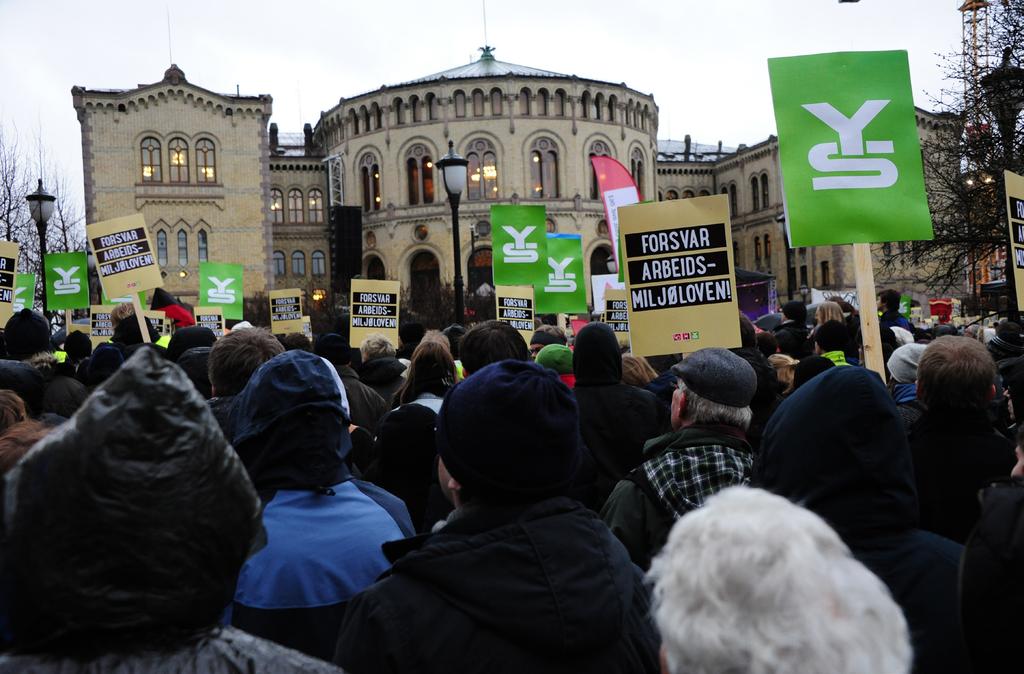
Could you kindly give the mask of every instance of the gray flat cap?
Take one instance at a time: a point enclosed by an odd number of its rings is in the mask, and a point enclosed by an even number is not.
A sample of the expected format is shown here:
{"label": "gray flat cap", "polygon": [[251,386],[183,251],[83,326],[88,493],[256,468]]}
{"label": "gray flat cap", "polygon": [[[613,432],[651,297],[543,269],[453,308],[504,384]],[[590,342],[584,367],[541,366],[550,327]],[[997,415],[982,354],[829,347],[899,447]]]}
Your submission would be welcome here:
{"label": "gray flat cap", "polygon": [[756,391],[757,377],[752,367],[746,360],[726,349],[720,348],[705,348],[694,353],[672,367],[671,371],[684,382],[685,386],[699,396],[714,402],[733,407],[743,408],[748,406]]}

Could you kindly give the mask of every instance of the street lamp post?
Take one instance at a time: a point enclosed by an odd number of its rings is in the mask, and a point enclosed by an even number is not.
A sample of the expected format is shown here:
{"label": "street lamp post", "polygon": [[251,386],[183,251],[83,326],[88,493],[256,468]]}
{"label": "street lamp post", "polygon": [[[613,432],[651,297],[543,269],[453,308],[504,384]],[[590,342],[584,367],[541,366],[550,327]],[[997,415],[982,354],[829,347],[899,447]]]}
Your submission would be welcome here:
{"label": "street lamp post", "polygon": [[452,213],[452,227],[454,267],[455,316],[454,322],[460,325],[464,323],[464,286],[461,262],[461,248],[458,215],[459,206],[461,195],[466,188],[468,160],[464,158],[455,152],[453,141],[449,140],[449,152],[436,163],[441,170]]}
{"label": "street lamp post", "polygon": [[[1004,51],[1001,65],[982,78],[981,83],[1001,137],[1003,153],[1003,166],[1014,171],[1019,170],[1015,139],[1017,119],[1024,101],[1024,70],[1011,64],[1012,49],[1008,47]],[[1005,268],[1005,276],[1008,298],[1008,320],[1020,322],[1020,314],[1015,283],[1012,245],[1008,240],[1006,245],[1007,249],[1007,260]]]}
{"label": "street lamp post", "polygon": [[40,275],[44,291],[42,297],[44,314],[47,312],[46,299],[46,274],[45,257],[47,253],[46,238],[48,222],[52,215],[55,203],[55,197],[44,190],[41,177],[38,181],[38,186],[36,191],[26,196],[26,200],[29,204],[31,216],[36,223],[39,240],[40,262]]}

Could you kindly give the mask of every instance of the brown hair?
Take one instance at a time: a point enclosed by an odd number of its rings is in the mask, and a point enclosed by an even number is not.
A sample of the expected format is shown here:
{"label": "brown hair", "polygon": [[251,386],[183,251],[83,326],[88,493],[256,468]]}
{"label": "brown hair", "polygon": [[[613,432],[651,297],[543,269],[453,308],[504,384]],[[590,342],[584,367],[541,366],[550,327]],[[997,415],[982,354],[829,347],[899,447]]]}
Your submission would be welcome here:
{"label": "brown hair", "polygon": [[451,345],[448,337],[438,330],[429,330],[424,335],[420,341],[421,344],[425,342],[438,344],[451,354]]}
{"label": "brown hair", "polygon": [[134,309],[132,303],[120,303],[111,310],[110,316],[112,327],[116,327],[123,321],[130,317],[134,317]]}
{"label": "brown hair", "polygon": [[996,366],[987,349],[978,341],[970,338],[954,336],[945,336],[932,341],[925,350],[919,362],[917,383],[920,400],[930,408],[984,410],[989,402],[996,375]]}
{"label": "brown hair", "polygon": [[396,400],[399,405],[413,402],[421,393],[428,392],[441,396],[455,383],[455,364],[447,348],[435,341],[421,341],[413,352],[405,381],[396,393]]}
{"label": "brown hair", "polygon": [[208,357],[208,376],[216,396],[228,396],[238,394],[245,386],[253,373],[258,367],[275,356],[284,352],[284,346],[266,329],[253,328],[234,331],[217,340],[213,345]]}
{"label": "brown hair", "polygon": [[34,420],[29,419],[10,426],[0,437],[0,475],[6,474],[28,451],[34,444],[44,437],[52,430],[49,426]]}
{"label": "brown hair", "polygon": [[821,325],[830,320],[834,320],[840,322],[844,322],[843,310],[838,303],[831,301],[825,301],[818,306],[815,312],[815,317],[816,325]]}
{"label": "brown hair", "polygon": [[766,359],[775,369],[776,376],[779,382],[784,388],[782,392],[784,395],[790,393],[793,389],[796,365],[800,362],[796,359],[786,354],[773,354]]}
{"label": "brown hair", "polygon": [[644,357],[625,353],[622,357],[622,382],[634,386],[642,388],[658,377],[657,373]]}
{"label": "brown hair", "polygon": [[5,432],[9,428],[20,422],[24,421],[28,415],[24,401],[15,392],[5,389],[0,389],[0,433]]}

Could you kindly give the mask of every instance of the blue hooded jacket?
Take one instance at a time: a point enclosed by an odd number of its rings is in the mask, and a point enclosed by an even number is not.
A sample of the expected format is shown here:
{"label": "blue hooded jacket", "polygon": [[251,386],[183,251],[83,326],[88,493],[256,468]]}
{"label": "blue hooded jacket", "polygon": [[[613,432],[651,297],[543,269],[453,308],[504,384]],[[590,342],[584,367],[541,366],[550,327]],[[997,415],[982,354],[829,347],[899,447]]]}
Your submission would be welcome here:
{"label": "blue hooded jacket", "polygon": [[268,539],[267,546],[248,560],[241,570],[230,615],[230,623],[246,631],[329,661],[348,600],[374,582],[390,565],[382,552],[381,544],[415,534],[403,501],[375,486],[352,478],[345,459],[351,449],[345,393],[329,363],[311,353],[295,350],[281,354],[259,367],[232,406],[233,443],[264,503],[263,520]]}

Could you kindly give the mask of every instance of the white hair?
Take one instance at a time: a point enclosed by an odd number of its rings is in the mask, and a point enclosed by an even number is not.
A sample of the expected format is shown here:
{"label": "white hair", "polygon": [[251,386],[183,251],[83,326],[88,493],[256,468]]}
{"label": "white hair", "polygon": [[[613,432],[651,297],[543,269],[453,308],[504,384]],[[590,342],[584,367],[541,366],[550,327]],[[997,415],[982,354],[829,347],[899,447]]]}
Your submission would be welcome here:
{"label": "white hair", "polygon": [[906,620],[883,582],[853,557],[839,537],[819,516],[767,491],[733,486],[711,497],[705,506],[677,520],[662,551],[653,561],[648,578],[654,582],[654,615],[661,633],[669,674],[906,674],[910,669],[912,656]]}
{"label": "white hair", "polygon": [[752,411],[750,407],[734,407],[711,401],[695,393],[686,387],[681,379],[677,381],[679,389],[686,396],[686,406],[682,416],[694,424],[707,425],[717,424],[735,427],[745,431],[749,428],[752,417]]}

